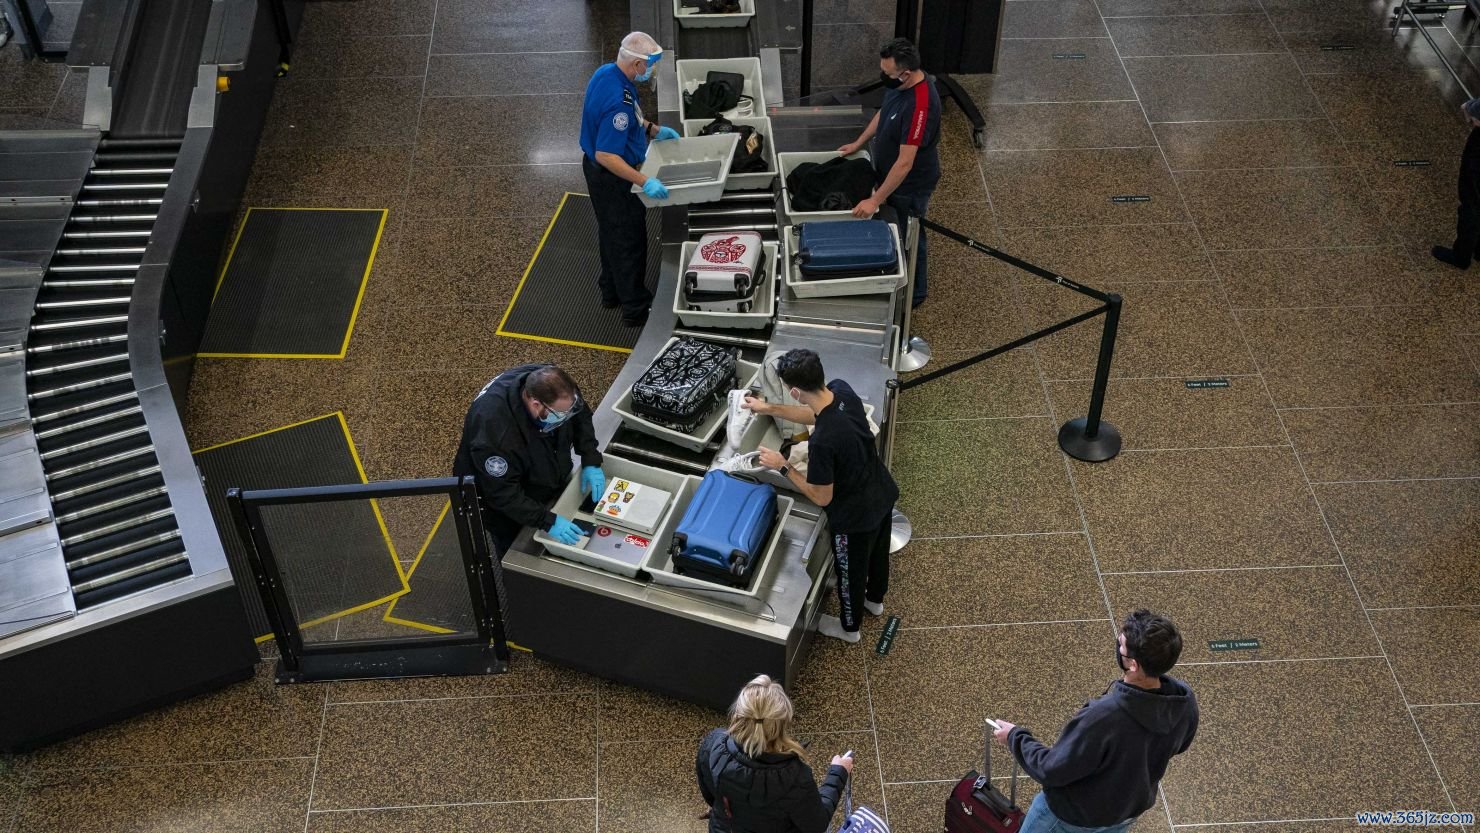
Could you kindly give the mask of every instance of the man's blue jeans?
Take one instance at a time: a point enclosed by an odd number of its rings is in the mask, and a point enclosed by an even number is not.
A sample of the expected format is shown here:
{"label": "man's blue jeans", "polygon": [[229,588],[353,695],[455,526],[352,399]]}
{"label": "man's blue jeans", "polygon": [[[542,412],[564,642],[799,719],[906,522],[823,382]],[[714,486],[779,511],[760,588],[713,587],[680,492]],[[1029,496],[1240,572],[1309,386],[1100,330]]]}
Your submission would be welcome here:
{"label": "man's blue jeans", "polygon": [[[917,196],[891,194],[885,202],[895,209],[898,219],[898,228],[902,246],[905,240],[908,215],[923,219],[926,215],[930,193]],[[912,303],[917,306],[926,299],[927,291],[927,265],[926,232],[922,227],[919,232],[916,269],[914,278]]]}
{"label": "man's blue jeans", "polygon": [[1086,827],[1069,824],[1058,819],[1049,808],[1041,791],[1034,799],[1027,812],[1018,833],[1122,833],[1130,827],[1134,819],[1128,820],[1115,825],[1104,827]]}

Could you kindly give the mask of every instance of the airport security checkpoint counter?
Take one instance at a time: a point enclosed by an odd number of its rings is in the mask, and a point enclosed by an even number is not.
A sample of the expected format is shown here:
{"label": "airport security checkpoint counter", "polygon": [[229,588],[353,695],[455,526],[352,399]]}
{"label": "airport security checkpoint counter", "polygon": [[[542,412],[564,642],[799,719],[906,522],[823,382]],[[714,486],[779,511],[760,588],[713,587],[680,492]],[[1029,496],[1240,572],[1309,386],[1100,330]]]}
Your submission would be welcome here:
{"label": "airport security checkpoint counter", "polygon": [[[832,551],[824,512],[797,493],[795,508],[783,531],[770,587],[762,589],[757,610],[705,599],[703,592],[676,589],[632,579],[548,555],[526,528],[502,561],[507,629],[511,640],[540,658],[668,696],[722,710],[729,706],[737,690],[756,673],[771,674],[790,686],[796,683],[830,584]],[[873,405],[887,435],[886,382],[896,376],[884,361],[881,335],[849,327],[801,321],[777,321],[770,342],[770,349],[809,348],[818,351],[830,378],[846,378],[864,401]],[[598,441],[605,451],[622,420],[611,408],[667,342],[677,324],[670,308],[679,270],[677,243],[664,243],[661,275],[649,320],[628,361],[593,416]],[[881,296],[879,315],[888,320],[891,296]],[[616,455],[649,465],[659,463],[617,451]]]}

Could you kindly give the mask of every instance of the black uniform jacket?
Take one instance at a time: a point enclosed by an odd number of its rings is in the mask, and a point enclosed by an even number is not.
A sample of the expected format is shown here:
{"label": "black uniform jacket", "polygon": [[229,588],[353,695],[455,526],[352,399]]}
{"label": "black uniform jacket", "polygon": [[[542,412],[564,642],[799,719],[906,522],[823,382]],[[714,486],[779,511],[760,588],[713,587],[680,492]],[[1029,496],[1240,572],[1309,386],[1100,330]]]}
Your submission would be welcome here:
{"label": "black uniform jacket", "polygon": [[550,365],[534,364],[513,367],[493,379],[476,397],[465,418],[462,436],[453,469],[454,476],[474,475],[484,504],[491,510],[524,525],[546,530],[554,523],[554,515],[545,508],[557,498],[572,475],[571,449],[578,451],[583,466],[600,466],[603,459],[596,442],[589,406],[583,406],[580,411],[552,431],[545,432],[525,406],[522,396],[526,379],[532,372]]}

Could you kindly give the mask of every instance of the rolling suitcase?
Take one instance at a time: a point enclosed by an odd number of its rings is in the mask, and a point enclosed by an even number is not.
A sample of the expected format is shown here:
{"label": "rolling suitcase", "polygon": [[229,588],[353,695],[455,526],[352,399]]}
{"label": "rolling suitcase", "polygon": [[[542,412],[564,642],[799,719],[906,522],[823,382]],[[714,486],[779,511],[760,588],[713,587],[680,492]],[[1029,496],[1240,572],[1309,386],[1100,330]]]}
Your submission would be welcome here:
{"label": "rolling suitcase", "polygon": [[776,518],[777,503],[775,490],[772,486],[747,480],[726,472],[715,470],[705,474],[677,527],[671,546],[671,553],[676,572],[731,586],[744,587],[749,585],[754,569]]}
{"label": "rolling suitcase", "polygon": [[632,408],[635,413],[655,423],[685,433],[692,433],[737,384],[736,358],[732,351],[716,345],[682,337],[662,352],[633,385],[631,391]]}
{"label": "rolling suitcase", "polygon": [[804,223],[799,228],[796,260],[803,280],[820,280],[863,277],[888,274],[898,269],[898,258],[891,226],[882,220],[857,220],[840,222]]}
{"label": "rolling suitcase", "polygon": [[[727,295],[729,299],[747,299],[763,276],[761,257],[763,250],[761,234],[753,231],[707,233],[701,237],[685,270],[683,284],[687,301],[700,302],[699,294]],[[702,300],[719,300],[718,296]]]}
{"label": "rolling suitcase", "polygon": [[1016,791],[1018,767],[1015,757],[1009,795],[1005,795],[992,784],[990,748],[992,733],[990,724],[984,724],[985,743],[984,752],[984,774],[979,776],[973,769],[956,785],[946,803],[944,833],[1016,833],[1021,826],[1025,813],[1016,806]]}

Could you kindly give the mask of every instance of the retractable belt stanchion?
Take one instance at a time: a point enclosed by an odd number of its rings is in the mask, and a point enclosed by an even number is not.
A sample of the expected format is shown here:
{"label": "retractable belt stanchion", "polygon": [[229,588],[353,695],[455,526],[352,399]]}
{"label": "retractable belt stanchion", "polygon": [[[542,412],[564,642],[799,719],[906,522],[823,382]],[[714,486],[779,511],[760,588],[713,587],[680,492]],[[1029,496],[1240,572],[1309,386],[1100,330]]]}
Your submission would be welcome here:
{"label": "retractable belt stanchion", "polygon": [[913,286],[917,260],[919,235],[923,234],[918,218],[909,217],[907,222],[906,245],[907,257],[906,278],[903,287],[899,291],[903,308],[899,351],[894,362],[894,369],[898,372],[911,372],[926,367],[932,355],[930,344],[924,339],[911,333]]}
{"label": "retractable belt stanchion", "polygon": [[[883,431],[883,451],[885,466],[892,471],[893,444],[895,427],[897,423],[897,402],[901,384],[897,378],[886,381],[885,421]],[[912,523],[904,513],[896,506],[893,510],[891,521],[890,553],[897,553],[909,543],[912,537]]]}

